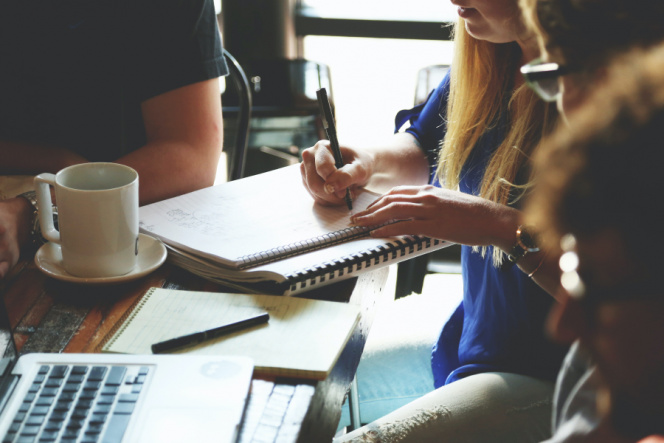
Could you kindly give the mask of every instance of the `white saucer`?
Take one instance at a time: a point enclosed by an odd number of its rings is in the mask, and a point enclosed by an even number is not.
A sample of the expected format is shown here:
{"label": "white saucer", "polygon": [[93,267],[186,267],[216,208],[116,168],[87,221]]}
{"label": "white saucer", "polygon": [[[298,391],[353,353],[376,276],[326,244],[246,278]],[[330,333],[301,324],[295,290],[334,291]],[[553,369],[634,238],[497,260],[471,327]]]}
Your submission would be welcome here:
{"label": "white saucer", "polygon": [[136,267],[130,272],[121,276],[87,278],[74,276],[68,273],[64,268],[62,264],[62,255],[60,245],[50,242],[42,245],[35,255],[35,263],[40,270],[50,277],[60,280],[74,283],[87,284],[105,284],[126,282],[137,279],[148,274],[156,269],[163,264],[167,256],[167,250],[163,243],[159,240],[144,234],[139,234],[139,252]]}

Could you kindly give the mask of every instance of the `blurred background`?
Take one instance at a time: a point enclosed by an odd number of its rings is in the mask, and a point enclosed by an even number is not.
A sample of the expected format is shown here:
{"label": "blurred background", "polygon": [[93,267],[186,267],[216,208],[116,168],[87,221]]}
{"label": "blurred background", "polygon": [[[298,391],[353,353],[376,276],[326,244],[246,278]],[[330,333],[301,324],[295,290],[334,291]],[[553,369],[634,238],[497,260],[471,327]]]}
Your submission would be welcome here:
{"label": "blurred background", "polygon": [[[456,19],[456,9],[447,1],[431,0],[243,0],[215,0],[225,49],[235,57],[245,72],[249,81],[253,102],[248,141],[245,176],[299,161],[299,153],[325,136],[321,130],[315,92],[319,87],[326,87],[335,111],[339,139],[342,144],[365,144],[394,131],[394,116],[400,110],[412,107],[421,95],[425,97],[440,81],[445,70],[431,68],[450,64],[452,53],[449,23]],[[229,86],[223,97],[226,131],[226,145],[233,145],[237,137],[237,99]]]}

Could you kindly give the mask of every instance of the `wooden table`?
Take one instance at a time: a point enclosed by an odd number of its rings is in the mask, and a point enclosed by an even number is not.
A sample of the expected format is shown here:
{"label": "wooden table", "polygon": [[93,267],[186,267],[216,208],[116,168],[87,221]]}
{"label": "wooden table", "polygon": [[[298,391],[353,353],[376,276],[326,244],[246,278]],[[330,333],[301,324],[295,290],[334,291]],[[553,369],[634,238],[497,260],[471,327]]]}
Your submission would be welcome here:
{"label": "wooden table", "polygon": [[[42,274],[29,257],[20,262],[6,279],[0,282],[0,293],[5,299],[18,348],[21,353],[38,352],[94,352],[101,341],[137,298],[152,286],[178,289],[233,292],[166,263],[154,273],[132,282],[105,286],[71,284],[54,280]],[[291,389],[295,385],[308,385],[313,387],[313,396],[307,399],[306,412],[299,428],[291,432],[293,442],[331,442],[340,419],[341,405],[356,371],[373,318],[375,305],[393,297],[386,288],[388,269],[384,268],[365,273],[360,278],[343,281],[305,293],[306,297],[351,303],[361,306],[361,319],[330,375],[324,380],[319,382],[297,379],[271,379],[274,383]],[[254,384],[263,382],[254,380]]]}

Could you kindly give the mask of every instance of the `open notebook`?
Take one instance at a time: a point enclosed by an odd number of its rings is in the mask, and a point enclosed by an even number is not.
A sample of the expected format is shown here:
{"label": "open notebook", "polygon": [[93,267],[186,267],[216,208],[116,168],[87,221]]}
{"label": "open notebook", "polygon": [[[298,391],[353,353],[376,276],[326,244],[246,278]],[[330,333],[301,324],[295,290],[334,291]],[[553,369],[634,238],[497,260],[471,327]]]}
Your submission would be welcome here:
{"label": "open notebook", "polygon": [[126,317],[117,323],[118,327],[110,332],[99,347],[104,352],[139,354],[150,354],[152,344],[162,341],[223,325],[266,311],[270,314],[269,322],[203,342],[177,351],[179,353],[213,355],[246,355],[254,361],[256,375],[283,376],[317,379],[324,379],[334,366],[360,318],[359,306],[342,303],[293,297],[245,294],[219,293],[158,288],[151,288],[128,312]]}
{"label": "open notebook", "polygon": [[[140,228],[142,232],[160,238],[169,248],[169,260],[178,265],[210,280],[249,292],[276,294],[294,294],[341,279],[352,277],[369,268],[387,266],[449,245],[449,243],[429,238],[413,236],[380,239],[368,237],[369,229],[353,226],[350,222],[351,212],[344,206],[329,207],[316,204],[303,186],[298,164],[236,181],[225,183],[145,206],[140,208]],[[358,190],[353,202],[354,212],[361,211],[379,196],[367,190]]]}

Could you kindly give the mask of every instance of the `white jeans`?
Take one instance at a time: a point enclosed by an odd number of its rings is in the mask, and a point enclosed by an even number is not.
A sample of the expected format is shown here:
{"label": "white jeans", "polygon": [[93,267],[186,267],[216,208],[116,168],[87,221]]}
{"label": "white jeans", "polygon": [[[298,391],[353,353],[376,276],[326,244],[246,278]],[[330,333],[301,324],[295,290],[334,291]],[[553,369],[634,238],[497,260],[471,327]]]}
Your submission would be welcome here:
{"label": "white jeans", "polygon": [[502,443],[539,442],[551,436],[553,383],[525,376],[506,373],[484,373],[470,376],[440,388],[369,424],[334,440],[334,442],[411,442],[415,443],[438,442],[451,442],[456,443],[473,442]]}

